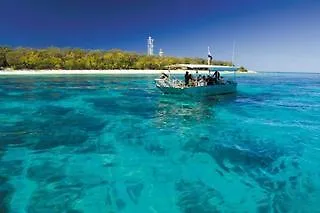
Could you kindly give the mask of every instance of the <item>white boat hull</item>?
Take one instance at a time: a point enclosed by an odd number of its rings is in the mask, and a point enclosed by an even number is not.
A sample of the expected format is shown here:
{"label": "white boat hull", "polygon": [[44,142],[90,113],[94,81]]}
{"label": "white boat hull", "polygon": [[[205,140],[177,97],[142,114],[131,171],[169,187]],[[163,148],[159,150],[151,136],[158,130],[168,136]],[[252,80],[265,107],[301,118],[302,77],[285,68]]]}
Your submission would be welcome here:
{"label": "white boat hull", "polygon": [[157,86],[163,93],[168,94],[183,94],[191,96],[207,96],[218,95],[234,93],[237,91],[237,83],[235,82],[227,82],[229,83],[221,84],[216,84],[207,86],[187,87],[177,87],[165,86],[157,83]]}

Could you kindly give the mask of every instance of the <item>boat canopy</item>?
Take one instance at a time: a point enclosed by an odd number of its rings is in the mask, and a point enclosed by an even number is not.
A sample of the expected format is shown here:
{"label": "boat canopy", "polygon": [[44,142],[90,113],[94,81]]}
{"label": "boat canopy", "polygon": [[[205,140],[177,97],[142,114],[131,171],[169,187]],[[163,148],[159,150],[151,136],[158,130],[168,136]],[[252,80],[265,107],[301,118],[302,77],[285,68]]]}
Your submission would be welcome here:
{"label": "boat canopy", "polygon": [[236,71],[240,68],[233,66],[228,66],[216,65],[212,65],[194,64],[176,64],[174,65],[170,65],[169,68],[172,69],[176,69],[193,70],[201,70],[218,71]]}
{"label": "boat canopy", "polygon": [[234,72],[238,70],[240,68],[233,66],[213,66],[209,68],[209,71],[230,71]]}

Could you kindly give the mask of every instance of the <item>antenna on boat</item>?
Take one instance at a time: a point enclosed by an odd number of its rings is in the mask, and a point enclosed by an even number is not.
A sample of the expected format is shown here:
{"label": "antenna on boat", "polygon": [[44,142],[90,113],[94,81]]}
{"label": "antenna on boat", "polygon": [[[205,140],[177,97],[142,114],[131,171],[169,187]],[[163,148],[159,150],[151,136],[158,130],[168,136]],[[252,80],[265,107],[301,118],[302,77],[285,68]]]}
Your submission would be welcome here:
{"label": "antenna on boat", "polygon": [[[234,62],[235,54],[235,39],[233,42],[233,46],[232,59],[231,64],[234,68],[235,66]],[[234,69],[234,80],[236,80],[236,72]]]}
{"label": "antenna on boat", "polygon": [[[210,66],[213,58],[210,51],[210,47],[208,45],[208,66]],[[208,67],[209,73],[210,76],[210,67]]]}
{"label": "antenna on boat", "polygon": [[208,45],[208,65],[212,65],[211,64],[213,58],[210,51],[210,47]]}
{"label": "antenna on boat", "polygon": [[232,66],[234,66],[234,62],[235,52],[235,41],[233,41],[233,46],[232,59],[231,64],[232,62]]}

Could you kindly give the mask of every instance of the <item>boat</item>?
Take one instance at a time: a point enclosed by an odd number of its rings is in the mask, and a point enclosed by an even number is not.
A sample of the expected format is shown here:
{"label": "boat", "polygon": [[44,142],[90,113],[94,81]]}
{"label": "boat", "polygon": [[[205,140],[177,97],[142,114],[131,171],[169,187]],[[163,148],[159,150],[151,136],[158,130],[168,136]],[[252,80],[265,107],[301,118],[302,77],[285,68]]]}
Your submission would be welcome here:
{"label": "boat", "polygon": [[[208,68],[209,74],[208,72],[209,79],[214,79],[214,81],[210,83],[203,80],[197,81],[193,81],[192,85],[185,85],[184,81],[182,81],[172,76],[169,70],[169,74],[163,73],[161,74],[160,78],[155,79],[156,87],[160,89],[164,94],[180,94],[178,95],[184,94],[190,96],[207,96],[220,95],[234,93],[237,91],[237,85],[235,72],[238,70],[238,67],[232,66],[209,66]],[[218,72],[220,76],[220,71],[230,71],[234,72],[233,79],[224,80],[226,79],[224,77],[220,78],[214,78],[212,74]]]}

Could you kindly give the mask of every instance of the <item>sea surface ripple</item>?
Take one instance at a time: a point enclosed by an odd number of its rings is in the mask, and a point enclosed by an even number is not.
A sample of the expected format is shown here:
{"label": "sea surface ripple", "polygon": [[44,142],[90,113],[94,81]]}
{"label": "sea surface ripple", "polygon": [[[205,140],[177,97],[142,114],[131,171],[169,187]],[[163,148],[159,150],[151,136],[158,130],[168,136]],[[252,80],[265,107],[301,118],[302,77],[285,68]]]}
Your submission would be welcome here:
{"label": "sea surface ripple", "polygon": [[153,75],[147,76],[31,76],[0,77],[0,212],[60,213],[101,212],[199,213],[223,212],[276,213],[319,212],[320,192],[320,74],[272,73],[259,73],[237,76],[239,85],[237,94],[207,98],[194,99],[165,95],[155,88]]}

